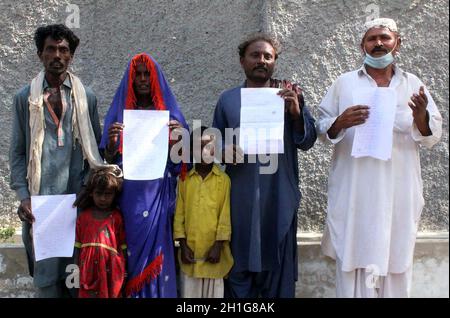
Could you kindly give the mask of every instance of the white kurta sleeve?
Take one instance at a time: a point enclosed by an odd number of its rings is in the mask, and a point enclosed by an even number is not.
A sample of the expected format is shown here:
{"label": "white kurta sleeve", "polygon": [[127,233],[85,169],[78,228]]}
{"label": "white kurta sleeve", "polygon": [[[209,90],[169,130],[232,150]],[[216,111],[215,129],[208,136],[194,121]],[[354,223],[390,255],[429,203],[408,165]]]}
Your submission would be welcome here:
{"label": "white kurta sleeve", "polygon": [[[425,147],[430,148],[437,143],[440,139],[442,135],[442,117],[436,105],[427,88],[425,88],[425,93],[428,99],[427,110],[429,114],[429,126],[432,133],[430,136],[423,136],[418,129],[414,121],[413,123],[412,137],[416,142]],[[421,81],[419,86],[425,86]]]}
{"label": "white kurta sleeve", "polygon": [[316,129],[318,136],[323,142],[328,143],[336,144],[344,138],[345,133],[346,129],[342,129],[337,136],[333,139],[330,138],[327,133],[330,128],[336,120],[339,115],[339,79],[337,79],[332,85],[327,92],[327,93],[321,102],[319,106],[319,117],[318,121],[316,125]]}

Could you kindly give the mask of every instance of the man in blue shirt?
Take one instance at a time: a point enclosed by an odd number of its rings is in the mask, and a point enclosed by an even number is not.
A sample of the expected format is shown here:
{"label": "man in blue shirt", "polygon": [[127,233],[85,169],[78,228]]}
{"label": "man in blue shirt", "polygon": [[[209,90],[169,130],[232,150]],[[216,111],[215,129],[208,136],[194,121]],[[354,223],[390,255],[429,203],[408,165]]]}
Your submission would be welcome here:
{"label": "man in blue shirt", "polygon": [[[215,110],[213,126],[221,131],[223,137],[227,128],[240,128],[241,88],[261,88],[265,87],[280,88],[279,96],[285,100],[286,108],[284,126],[284,153],[275,155],[278,163],[276,171],[270,174],[262,174],[260,168],[265,165],[258,161],[252,163],[246,154],[243,163],[226,164],[226,171],[231,180],[231,211],[232,229],[231,248],[235,263],[225,283],[225,296],[242,298],[253,297],[295,297],[295,284],[298,266],[296,237],[297,229],[297,215],[300,199],[297,149],[307,150],[312,147],[316,139],[314,120],[304,103],[303,95],[298,85],[272,78],[279,51],[278,43],[268,35],[260,33],[250,37],[239,46],[240,62],[247,78],[242,85],[224,92],[220,97]],[[233,152],[235,158],[239,156],[239,146],[225,144],[224,150]]]}

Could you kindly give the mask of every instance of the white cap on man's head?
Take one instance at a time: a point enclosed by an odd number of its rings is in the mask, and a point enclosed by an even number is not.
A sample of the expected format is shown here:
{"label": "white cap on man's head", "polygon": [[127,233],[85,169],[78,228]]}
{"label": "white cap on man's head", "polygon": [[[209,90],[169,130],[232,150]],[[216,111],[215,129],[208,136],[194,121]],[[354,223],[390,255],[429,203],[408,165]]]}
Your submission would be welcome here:
{"label": "white cap on man's head", "polygon": [[387,18],[378,18],[373,20],[367,21],[364,25],[364,36],[371,28],[378,27],[382,27],[387,28],[391,31],[394,32],[398,32],[397,24],[396,23],[393,19]]}

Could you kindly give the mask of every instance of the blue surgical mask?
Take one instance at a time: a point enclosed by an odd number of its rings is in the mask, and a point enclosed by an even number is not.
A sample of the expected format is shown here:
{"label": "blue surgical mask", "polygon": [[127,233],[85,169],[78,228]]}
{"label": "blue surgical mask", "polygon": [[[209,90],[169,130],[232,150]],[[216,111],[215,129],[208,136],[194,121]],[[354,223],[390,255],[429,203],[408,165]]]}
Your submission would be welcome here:
{"label": "blue surgical mask", "polygon": [[385,55],[380,57],[373,57],[366,52],[365,55],[364,64],[366,64],[371,67],[378,69],[384,69],[394,61],[394,58],[391,51]]}
{"label": "blue surgical mask", "polygon": [[364,48],[365,55],[364,64],[366,64],[370,66],[371,67],[378,69],[383,69],[387,67],[389,65],[394,62],[394,57],[392,53],[397,45],[397,40],[394,46],[394,47],[390,52],[383,56],[379,57],[373,57],[367,53]]}

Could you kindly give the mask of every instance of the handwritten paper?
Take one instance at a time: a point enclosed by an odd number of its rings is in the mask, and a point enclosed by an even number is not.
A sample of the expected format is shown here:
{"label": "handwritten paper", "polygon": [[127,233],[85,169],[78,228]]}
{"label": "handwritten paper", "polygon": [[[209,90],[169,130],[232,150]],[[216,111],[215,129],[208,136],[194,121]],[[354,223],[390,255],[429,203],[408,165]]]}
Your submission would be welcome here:
{"label": "handwritten paper", "polygon": [[241,95],[240,126],[239,145],[243,150],[245,154],[263,154],[284,153],[284,100],[277,94],[280,90],[276,88],[241,88]]}
{"label": "handwritten paper", "polygon": [[123,146],[123,166],[124,178],[130,180],[153,180],[163,177],[167,161],[168,152],[169,132],[168,121],[169,123],[169,111],[143,110],[124,110],[124,117]]}
{"label": "handwritten paper", "polygon": [[35,257],[36,261],[54,257],[73,257],[75,238],[75,231],[77,212],[73,205],[76,198],[76,194],[70,194],[66,195],[53,195],[31,196],[32,212],[35,218],[35,222],[33,225],[33,240]]}
{"label": "handwritten paper", "polygon": [[392,149],[393,129],[395,117],[397,101],[397,96],[394,89],[381,87],[375,88],[376,87],[363,89],[353,92],[353,105],[365,105],[369,106],[369,117],[364,124],[356,126],[355,131],[351,155],[356,158],[368,156],[385,161],[391,158]]}

